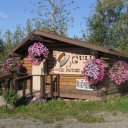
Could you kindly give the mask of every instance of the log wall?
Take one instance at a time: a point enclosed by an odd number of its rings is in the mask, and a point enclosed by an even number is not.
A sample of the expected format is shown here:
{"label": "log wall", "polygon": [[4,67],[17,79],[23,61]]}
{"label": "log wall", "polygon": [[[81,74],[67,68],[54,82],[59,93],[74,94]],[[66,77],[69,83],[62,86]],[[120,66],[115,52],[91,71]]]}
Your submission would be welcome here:
{"label": "log wall", "polygon": [[[128,86],[125,85],[121,86],[116,86],[110,81],[109,80],[108,76],[106,75],[103,82],[100,82],[100,85],[96,90],[92,91],[80,90],[76,89],[76,79],[81,79],[85,78],[81,75],[78,75],[60,74],[60,97],[67,98],[75,98],[80,99],[97,100],[102,100],[107,97],[113,97],[123,95],[127,93],[128,91]],[[25,58],[21,61],[23,61],[23,65],[26,69],[28,74],[32,74],[32,66],[31,62],[26,59],[28,58]],[[106,64],[106,69],[108,69],[110,65],[111,65],[118,59],[103,58],[103,57],[100,59],[104,60],[105,66]],[[48,77],[46,80],[46,81],[47,87],[46,85],[46,90],[50,90],[49,89],[50,78]],[[28,88],[30,83],[29,81],[26,83],[27,85]],[[49,73],[49,71],[46,73],[53,74],[53,73],[51,70]],[[50,69],[47,67],[49,66],[48,64],[46,68]],[[51,56],[52,58],[52,55]]]}
{"label": "log wall", "polygon": [[23,66],[28,74],[31,75],[32,73],[32,65],[30,61],[26,58],[23,58],[22,61]]}
{"label": "log wall", "polygon": [[60,97],[73,98],[83,99],[94,100],[101,100],[101,98],[97,96],[97,91],[92,91],[80,90],[76,89],[76,79],[83,79],[83,76],[81,75],[60,75]]}
{"label": "log wall", "polygon": [[[30,61],[26,58],[24,58],[21,60],[22,66],[23,64],[24,72],[25,72],[29,75],[33,74],[32,73],[32,65]],[[30,86],[30,81],[28,80],[26,80],[24,84],[25,84],[26,88],[29,88]]]}

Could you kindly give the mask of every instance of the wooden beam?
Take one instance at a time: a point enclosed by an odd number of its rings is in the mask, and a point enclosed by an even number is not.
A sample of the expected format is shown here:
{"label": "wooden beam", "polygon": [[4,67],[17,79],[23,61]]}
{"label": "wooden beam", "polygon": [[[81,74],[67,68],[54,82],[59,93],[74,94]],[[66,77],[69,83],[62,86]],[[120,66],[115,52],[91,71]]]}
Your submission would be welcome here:
{"label": "wooden beam", "polygon": [[18,57],[22,57],[22,55],[17,53],[13,53],[13,52],[8,55],[9,56]]}
{"label": "wooden beam", "polygon": [[19,49],[23,49],[25,47],[30,45],[32,41],[37,38],[37,39],[48,42],[48,40],[50,45],[50,43],[52,44],[53,42],[53,45],[55,41],[56,42],[60,43],[60,45],[61,47],[63,42],[64,43],[74,46],[86,48],[91,49],[98,51],[102,53],[107,53],[107,54],[116,56],[121,57],[128,58],[128,54],[126,53],[124,53],[116,51],[103,47],[93,44],[83,41],[79,40],[66,37],[58,35],[53,34],[46,32],[37,31],[33,31],[30,35],[23,39],[21,43],[13,50],[13,53],[18,53],[19,51]]}
{"label": "wooden beam", "polygon": [[45,99],[46,98],[45,95],[45,84],[46,84],[45,80],[45,76],[42,76],[40,80],[41,87],[40,88],[41,94],[41,98]]}
{"label": "wooden beam", "polygon": [[56,86],[57,91],[57,95],[59,98],[60,94],[60,77],[61,76],[57,75],[57,83],[56,84],[57,88]]}
{"label": "wooden beam", "polygon": [[39,35],[43,37],[58,41],[68,43],[73,45],[80,46],[86,48],[92,49],[102,52],[118,56],[120,56],[128,58],[128,54],[119,52],[118,51],[114,51],[104,47],[99,46],[94,44],[79,40],[75,39],[69,38],[62,36],[49,33],[46,32],[34,31],[33,34]]}
{"label": "wooden beam", "polygon": [[26,87],[24,82],[26,81],[23,81],[23,89],[22,87],[23,93],[23,98],[26,94]]}
{"label": "wooden beam", "polygon": [[34,41],[37,42],[35,41],[39,42],[39,41],[43,43],[56,43],[56,40],[52,40],[48,38],[45,38],[39,35],[36,35],[30,40],[34,42]]}
{"label": "wooden beam", "polygon": [[33,92],[32,90],[33,86],[32,88],[33,82],[33,80],[31,76],[30,83],[30,95],[33,96]]}
{"label": "wooden beam", "polygon": [[[46,42],[45,46],[48,48],[53,48],[51,49],[58,48],[65,48],[63,47],[67,48],[65,47],[72,48],[76,47],[77,46],[73,46],[69,44],[59,43],[54,43],[50,44]],[[18,51],[19,54],[24,54],[22,53],[28,54],[28,53],[24,51],[27,51],[29,46],[24,46],[23,48],[18,50]],[[22,55],[22,56],[23,56],[24,55]]]}
{"label": "wooden beam", "polygon": [[53,96],[53,77],[54,76],[50,75],[50,87],[51,95],[51,99]]}

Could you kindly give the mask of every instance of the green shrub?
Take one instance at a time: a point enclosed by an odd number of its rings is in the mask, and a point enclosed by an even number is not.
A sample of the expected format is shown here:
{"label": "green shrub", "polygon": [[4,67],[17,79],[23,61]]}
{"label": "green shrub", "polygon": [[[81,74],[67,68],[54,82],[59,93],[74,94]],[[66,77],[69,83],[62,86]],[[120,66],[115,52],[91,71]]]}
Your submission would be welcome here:
{"label": "green shrub", "polygon": [[3,95],[4,99],[7,104],[11,104],[15,105],[18,99],[18,97],[16,93],[16,92],[10,90],[6,90]]}

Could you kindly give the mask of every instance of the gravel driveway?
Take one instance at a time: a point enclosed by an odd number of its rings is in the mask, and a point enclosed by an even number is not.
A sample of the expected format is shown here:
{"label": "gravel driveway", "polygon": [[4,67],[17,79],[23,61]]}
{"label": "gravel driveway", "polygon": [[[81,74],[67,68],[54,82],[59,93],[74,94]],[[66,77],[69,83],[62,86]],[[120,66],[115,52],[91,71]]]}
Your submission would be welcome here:
{"label": "gravel driveway", "polygon": [[77,122],[75,119],[69,119],[67,118],[62,121],[57,121],[53,123],[43,123],[42,121],[34,119],[24,118],[9,117],[5,116],[0,116],[0,128],[128,128],[128,114],[123,114],[119,113],[114,115],[115,114],[109,113],[105,113],[105,112],[103,113],[99,113],[95,115],[99,116],[97,115],[103,115],[105,120],[105,122],[103,123],[94,123],[90,124],[82,123]]}

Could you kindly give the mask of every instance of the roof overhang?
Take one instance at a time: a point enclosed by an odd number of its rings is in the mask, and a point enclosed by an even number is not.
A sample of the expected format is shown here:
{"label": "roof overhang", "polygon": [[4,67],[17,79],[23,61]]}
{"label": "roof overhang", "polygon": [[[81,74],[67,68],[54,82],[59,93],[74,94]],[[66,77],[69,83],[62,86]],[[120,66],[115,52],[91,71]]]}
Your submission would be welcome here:
{"label": "roof overhang", "polygon": [[26,51],[31,44],[36,41],[40,41],[44,43],[45,43],[45,45],[49,48],[63,47],[61,48],[65,47],[81,47],[86,48],[100,52],[105,53],[116,56],[121,57],[128,58],[128,54],[126,53],[124,53],[113,50],[106,48],[96,45],[88,43],[84,41],[82,41],[75,39],[69,38],[62,36],[49,33],[45,32],[35,31],[33,31],[30,35],[23,39],[19,45],[13,50],[11,54],[14,55],[14,54],[17,55],[22,55],[23,52],[27,52]]}

